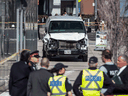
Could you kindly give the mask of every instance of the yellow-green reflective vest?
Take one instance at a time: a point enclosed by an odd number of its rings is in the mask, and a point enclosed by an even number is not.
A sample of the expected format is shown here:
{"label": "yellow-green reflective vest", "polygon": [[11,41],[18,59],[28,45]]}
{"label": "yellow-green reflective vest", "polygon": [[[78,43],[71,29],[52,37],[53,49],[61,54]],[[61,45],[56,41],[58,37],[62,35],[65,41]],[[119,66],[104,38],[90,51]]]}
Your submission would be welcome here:
{"label": "yellow-green reflective vest", "polygon": [[86,69],[87,70],[83,70],[82,79],[82,85],[80,86],[82,90],[83,94],[83,96],[100,96],[100,91],[103,86],[104,77],[103,76],[103,71],[101,71],[98,69],[94,70]]}
{"label": "yellow-green reflective vest", "polygon": [[65,96],[66,94],[66,90],[65,86],[66,76],[61,75],[57,75],[59,76],[50,77],[48,83],[49,86],[51,91],[52,96]]}
{"label": "yellow-green reflective vest", "polygon": [[116,96],[128,96],[128,95],[113,95]]}

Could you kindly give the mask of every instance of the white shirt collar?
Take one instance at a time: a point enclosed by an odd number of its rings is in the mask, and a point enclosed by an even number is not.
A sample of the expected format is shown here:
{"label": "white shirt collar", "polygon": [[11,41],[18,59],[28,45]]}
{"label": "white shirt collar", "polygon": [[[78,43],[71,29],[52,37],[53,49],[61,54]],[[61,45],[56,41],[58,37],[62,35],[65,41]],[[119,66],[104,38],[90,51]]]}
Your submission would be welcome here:
{"label": "white shirt collar", "polygon": [[124,67],[120,68],[118,73],[117,76],[119,76],[122,71],[126,68],[126,66],[122,66]]}

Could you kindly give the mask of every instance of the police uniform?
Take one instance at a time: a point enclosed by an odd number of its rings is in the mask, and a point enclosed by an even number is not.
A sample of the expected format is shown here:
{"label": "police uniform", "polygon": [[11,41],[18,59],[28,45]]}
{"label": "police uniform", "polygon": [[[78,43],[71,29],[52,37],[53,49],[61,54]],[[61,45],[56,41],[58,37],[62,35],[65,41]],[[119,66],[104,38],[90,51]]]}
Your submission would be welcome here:
{"label": "police uniform", "polygon": [[[51,95],[58,96],[66,96],[67,92],[71,91],[72,87],[70,82],[67,77],[61,74],[57,74],[57,76],[51,77],[49,79],[48,83],[51,93]],[[63,63],[59,63],[55,65],[55,67],[58,71],[58,69],[69,67],[62,64]]]}
{"label": "police uniform", "polygon": [[[80,96],[80,94],[82,94],[84,96],[100,96],[100,91],[103,86],[107,86],[108,88],[108,89],[104,94],[104,95],[108,95],[112,93],[114,88],[114,85],[109,77],[106,76],[103,71],[101,71],[95,67],[90,67],[87,69],[82,70],[75,81],[74,86],[73,84],[73,89],[74,93],[76,96]],[[99,60],[95,57],[91,57],[89,60],[89,63],[93,61],[95,63],[99,62],[97,61]],[[80,93],[79,87],[81,88],[82,92],[83,93]]]}
{"label": "police uniform", "polygon": [[[39,58],[40,56],[39,55],[39,51],[37,49],[35,52],[34,50],[31,54],[30,52],[30,57],[32,57]],[[32,67],[32,70],[37,70],[37,68],[36,64],[35,64],[31,61],[28,62],[32,65],[31,69]]]}
{"label": "police uniform", "polygon": [[101,71],[105,72],[106,75],[111,78],[115,75],[118,71],[119,70],[117,66],[111,62],[107,62],[99,68]]}
{"label": "police uniform", "polygon": [[35,70],[36,72],[37,68],[36,64],[35,64],[31,61],[28,62],[31,64],[31,68],[30,66],[31,70],[35,71],[33,70]]}

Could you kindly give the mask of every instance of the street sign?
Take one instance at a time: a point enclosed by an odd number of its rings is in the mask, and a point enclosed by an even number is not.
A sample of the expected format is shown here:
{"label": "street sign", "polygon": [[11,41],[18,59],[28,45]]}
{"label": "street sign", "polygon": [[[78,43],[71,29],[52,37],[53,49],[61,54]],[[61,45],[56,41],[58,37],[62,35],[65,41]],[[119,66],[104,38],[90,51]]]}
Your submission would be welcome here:
{"label": "street sign", "polygon": [[78,2],[78,13],[80,13],[81,2]]}
{"label": "street sign", "polygon": [[80,13],[80,8],[78,8],[78,12]]}
{"label": "street sign", "polygon": [[103,32],[97,31],[96,34],[96,42],[95,47],[97,47],[93,50],[105,50],[105,49],[107,45],[107,40],[106,35],[107,37],[107,32]]}

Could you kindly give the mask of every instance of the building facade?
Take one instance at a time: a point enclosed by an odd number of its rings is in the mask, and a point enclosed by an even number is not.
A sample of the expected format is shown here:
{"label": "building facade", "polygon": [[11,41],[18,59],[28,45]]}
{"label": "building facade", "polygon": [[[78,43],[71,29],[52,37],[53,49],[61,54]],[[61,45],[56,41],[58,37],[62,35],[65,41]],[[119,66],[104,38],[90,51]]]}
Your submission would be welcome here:
{"label": "building facade", "polygon": [[70,15],[75,15],[76,13],[76,0],[39,0],[39,7],[38,5],[39,11],[38,9],[39,13],[37,14],[42,15],[49,15],[47,16],[51,15],[54,16],[55,14],[62,15],[64,12],[65,11]]}
{"label": "building facade", "polygon": [[[27,46],[25,48],[28,49],[30,49],[32,51],[37,49],[37,33],[38,25],[37,21],[38,17],[38,11],[37,0],[26,0],[26,2],[24,5],[25,0],[23,0],[23,2],[20,1],[22,0],[0,0],[0,54],[1,58],[7,55],[10,55],[16,52],[16,42],[20,42],[20,37],[18,41],[16,38],[17,22],[17,9],[21,10],[22,6],[24,7],[23,16],[23,29],[23,36],[25,36],[25,43],[23,43],[23,46]],[[20,13],[18,18],[20,19],[21,14]],[[20,23],[19,21],[18,23]],[[20,46],[19,44],[18,46]],[[24,49],[24,47],[22,48]]]}

